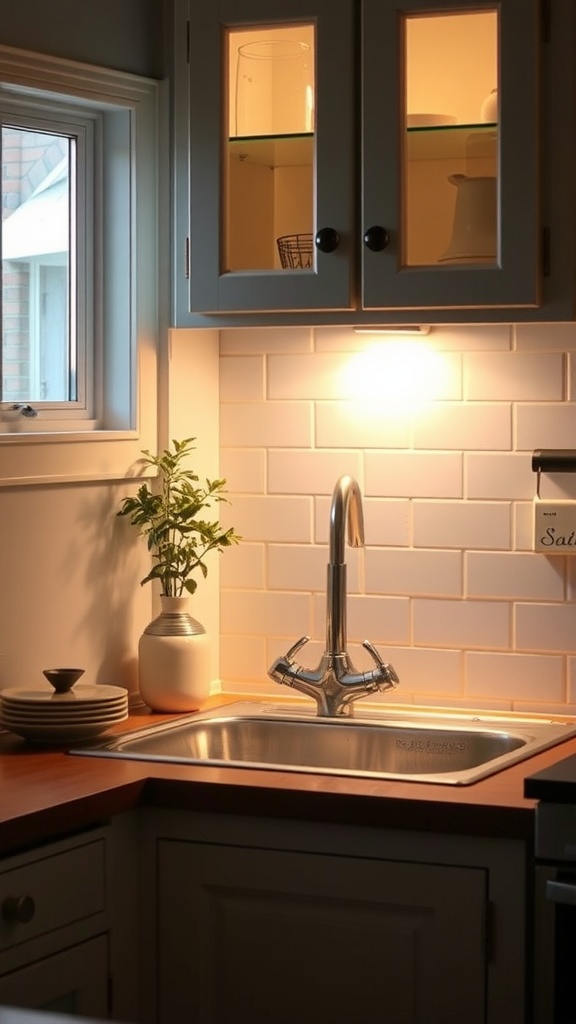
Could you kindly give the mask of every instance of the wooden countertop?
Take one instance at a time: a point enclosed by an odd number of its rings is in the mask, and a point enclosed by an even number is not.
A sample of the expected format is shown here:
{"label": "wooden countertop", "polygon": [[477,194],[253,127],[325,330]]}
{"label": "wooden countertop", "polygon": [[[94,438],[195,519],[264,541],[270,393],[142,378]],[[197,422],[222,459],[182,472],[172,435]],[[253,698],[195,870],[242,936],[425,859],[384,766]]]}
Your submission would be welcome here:
{"label": "wooden countertop", "polygon": [[[576,752],[576,739],[570,740],[470,786],[452,786],[245,769],[190,766],[73,756],[63,748],[36,747],[9,733],[0,733],[0,854],[82,828],[142,805],[214,812],[307,820],[531,840],[536,800],[524,798],[524,778]],[[123,731],[166,720],[172,716],[153,714],[142,708],[113,731]],[[224,697],[210,698],[212,707],[227,701]]]}

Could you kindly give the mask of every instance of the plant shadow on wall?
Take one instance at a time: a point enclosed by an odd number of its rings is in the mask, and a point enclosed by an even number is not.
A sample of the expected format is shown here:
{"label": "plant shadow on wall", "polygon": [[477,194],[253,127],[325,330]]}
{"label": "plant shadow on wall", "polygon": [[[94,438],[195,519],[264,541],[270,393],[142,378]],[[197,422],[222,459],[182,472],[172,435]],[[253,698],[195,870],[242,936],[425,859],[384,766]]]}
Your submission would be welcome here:
{"label": "plant shadow on wall", "polygon": [[144,463],[158,474],[152,481],[141,484],[135,495],[124,498],[117,516],[127,517],[145,539],[153,563],[140,585],[158,580],[161,586],[161,614],[148,625],[139,640],[139,693],[152,710],[174,712],[196,710],[209,694],[212,674],[210,645],[203,625],[188,614],[188,598],[196,592],[198,584],[193,574],[206,578],[208,574],[207,556],[212,552],[220,552],[241,540],[233,528],[222,529],[218,520],[208,520],[205,513],[224,500],[224,479],[205,480],[205,485],[199,486],[199,477],[185,463],[194,448],[194,438],[172,441],[173,451],[166,449],[157,456],[143,450]]}
{"label": "plant shadow on wall", "polygon": [[[71,572],[79,562],[85,564],[84,594],[78,604],[83,613],[73,627],[76,634],[88,637],[86,644],[93,653],[90,673],[96,683],[122,685],[131,693],[137,691],[137,665],[133,640],[137,610],[129,598],[135,589],[145,563],[135,545],[126,546],[126,532],[115,517],[120,485],[89,485],[90,492],[81,506],[78,527],[66,541],[67,564]],[[134,476],[141,475],[142,467],[138,464],[133,471]]]}

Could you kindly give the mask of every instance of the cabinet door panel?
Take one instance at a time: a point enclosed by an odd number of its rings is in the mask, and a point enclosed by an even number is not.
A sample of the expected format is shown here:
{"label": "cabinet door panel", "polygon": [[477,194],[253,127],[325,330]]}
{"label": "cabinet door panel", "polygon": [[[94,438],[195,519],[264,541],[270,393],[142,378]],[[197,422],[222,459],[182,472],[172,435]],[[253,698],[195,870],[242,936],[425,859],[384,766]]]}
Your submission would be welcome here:
{"label": "cabinet door panel", "polygon": [[25,1008],[50,1010],[55,1012],[103,1018],[108,1016],[108,945],[106,936],[102,935],[43,959],[0,978],[0,1004]]}
{"label": "cabinet door panel", "polygon": [[162,841],[159,848],[160,1018],[162,1024],[191,1020],[198,1024],[294,1024],[295,1020],[321,1024],[370,1024],[380,1020],[395,1024],[462,1024],[464,1009],[467,1024],[484,1023],[486,967],[483,944],[487,878],[483,870],[457,868]]}
{"label": "cabinet door panel", "polygon": [[[269,0],[220,0],[195,6],[191,27],[191,49],[189,69],[189,114],[190,122],[189,235],[190,239],[189,310],[207,312],[342,308],[352,308],[353,194],[352,176],[355,157],[352,142],[354,119],[353,54],[350,43],[353,33],[353,7],[348,0],[318,0],[308,7],[304,0],[284,0],[277,11],[272,9]],[[312,233],[327,227],[335,229],[340,240],[337,250],[329,253],[314,251],[313,266],[308,270],[251,269],[229,270],[226,261],[226,214],[225,185],[228,175],[228,81],[221,68],[227,30],[262,29],[301,24],[313,26],[315,41],[315,118],[313,134],[313,163],[309,174],[314,183]],[[253,166],[252,187],[246,190],[243,216],[247,246],[254,242],[259,232],[258,224],[267,201],[262,167]],[[242,152],[239,159],[247,161],[241,174],[245,175],[251,158]],[[236,169],[230,176],[232,189],[237,188]]]}
{"label": "cabinet door panel", "polygon": [[[496,181],[497,245],[494,261],[441,262],[448,238],[444,239],[435,265],[408,265],[405,258],[406,202],[410,156],[407,148],[405,165],[402,160],[405,97],[402,37],[410,18],[438,16],[438,4],[429,0],[382,4],[380,0],[363,0],[363,150],[362,231],[377,223],[387,228],[391,243],[382,251],[363,250],[363,308],[461,308],[478,306],[536,308],[540,302],[541,205],[539,163],[540,142],[539,127],[540,63],[540,6],[537,0],[509,0],[499,5],[468,0],[454,0],[443,13],[454,16],[493,10],[497,7],[499,115],[497,127]],[[432,182],[448,137],[454,138],[455,128],[435,128],[430,153],[413,162],[426,188],[426,174]],[[456,157],[449,146],[443,175],[461,176],[478,162],[470,158],[475,142],[472,124],[461,157]],[[464,201],[466,229],[476,229],[470,203]],[[381,61],[385,41],[400,37],[400,45],[387,47],[387,61]],[[458,190],[445,186],[454,203]],[[422,216],[426,214],[426,196],[420,202]],[[434,58],[431,54],[430,73],[434,75]],[[432,192],[429,206],[438,205]]]}

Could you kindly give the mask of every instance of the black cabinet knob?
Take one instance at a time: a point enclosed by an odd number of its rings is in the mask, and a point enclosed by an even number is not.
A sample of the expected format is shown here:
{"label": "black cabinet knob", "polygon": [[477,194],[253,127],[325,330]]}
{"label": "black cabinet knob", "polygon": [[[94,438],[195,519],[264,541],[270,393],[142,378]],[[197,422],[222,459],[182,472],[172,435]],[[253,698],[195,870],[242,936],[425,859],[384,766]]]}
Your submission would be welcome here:
{"label": "black cabinet knob", "polygon": [[375,253],[383,250],[388,246],[390,240],[389,235],[386,229],[379,225],[374,225],[366,230],[363,240],[367,248]]}
{"label": "black cabinet knob", "polygon": [[35,903],[33,898],[28,895],[6,897],[3,901],[1,908],[2,917],[7,921],[11,922],[28,923],[34,917],[35,911]]}
{"label": "black cabinet knob", "polygon": [[329,253],[335,251],[339,245],[340,239],[338,232],[332,228],[327,227],[318,230],[315,237],[315,244],[318,250],[325,253]]}

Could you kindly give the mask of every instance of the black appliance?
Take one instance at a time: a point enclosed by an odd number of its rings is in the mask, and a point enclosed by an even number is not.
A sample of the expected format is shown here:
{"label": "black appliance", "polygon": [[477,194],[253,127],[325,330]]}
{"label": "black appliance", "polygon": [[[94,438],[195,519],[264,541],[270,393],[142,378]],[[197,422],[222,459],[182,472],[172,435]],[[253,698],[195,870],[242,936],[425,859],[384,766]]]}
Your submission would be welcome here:
{"label": "black appliance", "polygon": [[534,949],[534,1001],[533,1024],[576,1024],[576,756],[571,756],[527,778],[524,787],[524,796],[538,799],[535,830]]}

